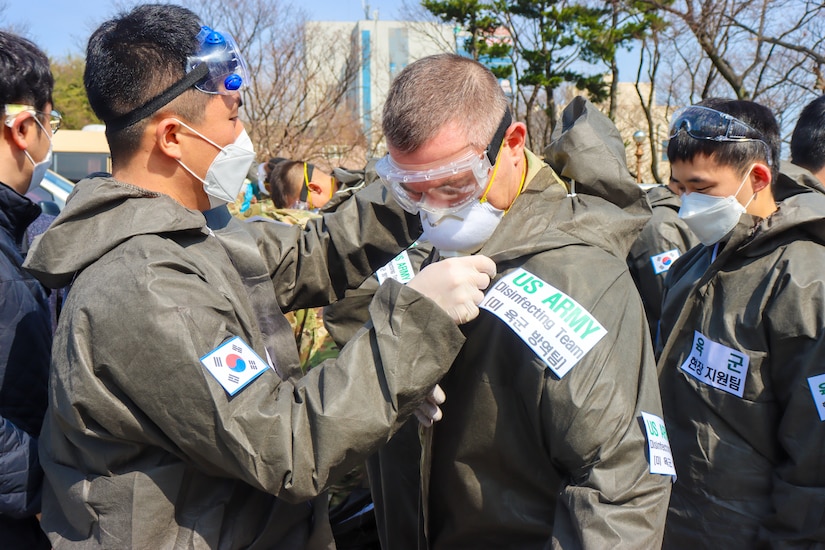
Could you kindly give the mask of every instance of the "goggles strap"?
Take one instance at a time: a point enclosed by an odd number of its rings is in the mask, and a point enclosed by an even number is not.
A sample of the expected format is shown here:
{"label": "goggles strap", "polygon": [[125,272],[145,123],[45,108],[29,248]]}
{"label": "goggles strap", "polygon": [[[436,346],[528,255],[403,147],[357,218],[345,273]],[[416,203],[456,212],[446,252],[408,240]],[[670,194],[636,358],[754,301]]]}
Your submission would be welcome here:
{"label": "goggles strap", "polygon": [[[508,108],[505,113],[495,134],[490,143],[487,153],[488,158],[494,167],[493,172],[484,191],[479,200],[482,203],[487,201],[486,197],[496,176],[499,165],[498,161],[503,147],[503,141],[506,131],[512,122],[512,118]],[[495,157],[490,159],[490,155],[494,149],[496,152]]]}
{"label": "goggles strap", "polygon": [[498,160],[502,151],[500,146],[498,152],[494,160],[494,166],[492,174],[479,200],[480,203],[483,203],[487,201],[487,195],[489,191],[496,176],[499,165]]}
{"label": "goggles strap", "polygon": [[107,131],[113,132],[124,129],[138,122],[151,115],[193,86],[207,75],[209,71],[209,67],[205,63],[199,65],[181,79],[159,94],[142,105],[126,113],[106,122]]}
{"label": "goggles strap", "polygon": [[487,149],[487,156],[491,164],[495,164],[506,132],[509,127],[512,123],[512,117],[509,108],[506,108],[500,123]]}
{"label": "goggles strap", "polygon": [[312,204],[310,191],[309,186],[310,179],[312,170],[308,168],[309,164],[306,162],[303,163],[304,180],[304,184],[301,191],[300,198],[301,201],[307,203],[308,208],[311,210],[313,206]]}

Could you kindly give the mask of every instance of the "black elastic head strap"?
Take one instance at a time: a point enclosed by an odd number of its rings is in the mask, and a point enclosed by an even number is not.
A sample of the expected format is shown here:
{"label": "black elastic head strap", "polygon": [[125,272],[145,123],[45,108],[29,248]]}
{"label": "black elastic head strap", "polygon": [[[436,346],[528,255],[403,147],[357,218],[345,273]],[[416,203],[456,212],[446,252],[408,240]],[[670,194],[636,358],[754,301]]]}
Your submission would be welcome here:
{"label": "black elastic head strap", "polygon": [[507,107],[505,112],[497,129],[487,149],[487,156],[491,165],[495,165],[498,153],[507,130],[512,123],[512,118],[509,107]]}
{"label": "black elastic head strap", "polygon": [[209,67],[206,63],[202,63],[194,68],[191,72],[187,73],[184,77],[159,94],[142,105],[126,113],[106,122],[107,131],[112,132],[121,130],[130,126],[151,115],[193,86],[207,75],[209,71]]}
{"label": "black elastic head strap", "polygon": [[309,184],[312,180],[312,177],[314,169],[314,165],[309,163],[305,163],[305,173],[304,184],[302,187],[300,195],[299,200],[303,202],[307,202],[309,195]]}

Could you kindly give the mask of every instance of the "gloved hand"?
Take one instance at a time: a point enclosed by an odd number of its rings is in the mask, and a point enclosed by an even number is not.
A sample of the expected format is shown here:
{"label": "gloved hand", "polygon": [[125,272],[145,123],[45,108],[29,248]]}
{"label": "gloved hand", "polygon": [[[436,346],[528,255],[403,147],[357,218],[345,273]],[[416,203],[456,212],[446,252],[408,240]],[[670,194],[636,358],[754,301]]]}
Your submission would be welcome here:
{"label": "gloved hand", "polygon": [[448,258],[429,265],[422,269],[407,285],[436,302],[458,324],[463,324],[477,317],[479,311],[477,306],[484,297],[482,290],[487,288],[496,273],[495,263],[488,257],[481,255],[468,256]]}
{"label": "gloved hand", "polygon": [[426,427],[429,427],[442,418],[442,412],[438,405],[443,404],[446,398],[445,394],[439,385],[435,385],[431,393],[426,399],[414,412],[415,415],[420,424]]}

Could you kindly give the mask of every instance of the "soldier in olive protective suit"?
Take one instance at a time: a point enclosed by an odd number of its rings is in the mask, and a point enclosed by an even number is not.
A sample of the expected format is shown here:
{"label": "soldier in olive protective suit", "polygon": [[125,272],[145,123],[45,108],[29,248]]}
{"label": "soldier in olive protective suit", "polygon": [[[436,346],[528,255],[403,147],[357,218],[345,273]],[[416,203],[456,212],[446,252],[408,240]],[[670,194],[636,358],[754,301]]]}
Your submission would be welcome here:
{"label": "soldier in olive protective suit", "polygon": [[507,102],[494,75],[479,63],[456,55],[446,54],[421,59],[407,66],[394,80],[382,116],[389,154],[376,164],[376,170],[404,207],[421,215],[425,236],[435,248],[433,260],[481,253],[495,259],[500,275],[487,292],[479,318],[462,328],[467,340],[448,375],[439,384],[446,394],[442,420],[422,432],[420,480],[398,461],[408,460],[418,438],[401,445],[397,438],[410,435],[406,429],[395,436],[369,471],[384,548],[654,548],[660,545],[673,470],[661,421],[661,406],[652,349],[641,299],[626,266],[628,249],[651,214],[643,193],[627,171],[624,147],[614,125],[580,97],[564,111],[545,156],[556,171],[525,148],[525,125],[511,119]]}
{"label": "soldier in olive protective suit", "polygon": [[45,473],[42,524],[55,548],[327,548],[333,546],[324,489],[384,443],[427,397],[465,341],[456,323],[473,319],[495,266],[484,256],[426,268],[406,285],[387,280],[370,304],[371,322],[336,358],[302,374],[291,329],[281,310],[319,306],[341,297],[419,236],[420,220],[399,210],[378,185],[305,228],[275,223],[241,223],[224,206],[237,198],[255,154],[239,116],[246,65],[231,36],[203,25],[191,10],[169,4],[145,4],[102,24],[89,39],[84,80],[91,106],[106,124],[113,165],[113,174],[79,181],[64,211],[36,241],[23,267],[52,288],[74,281],[56,330],[49,385],[49,406],[40,439],[40,455]]}
{"label": "soldier in olive protective suit", "polygon": [[664,545],[665,549],[728,548],[821,548],[825,546],[825,271],[825,196],[814,176],[791,165],[787,174],[779,171],[780,138],[777,122],[768,108],[750,101],[709,99],[673,114],[668,152],[671,163],[671,181],[682,193],[680,216],[702,242],[675,262],[668,273],[662,311],[659,366],[663,403],[679,480],[675,483],[669,509]]}

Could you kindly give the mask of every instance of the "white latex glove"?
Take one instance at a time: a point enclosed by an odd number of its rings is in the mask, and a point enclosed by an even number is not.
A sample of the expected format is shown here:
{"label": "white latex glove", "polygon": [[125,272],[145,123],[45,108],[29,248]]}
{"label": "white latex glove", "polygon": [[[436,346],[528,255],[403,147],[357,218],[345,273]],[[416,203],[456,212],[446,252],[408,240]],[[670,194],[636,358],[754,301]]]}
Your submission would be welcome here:
{"label": "white latex glove", "polygon": [[446,398],[445,394],[438,384],[436,385],[429,396],[425,400],[414,412],[415,415],[420,424],[426,427],[429,427],[442,418],[442,412],[438,405],[443,404]]}
{"label": "white latex glove", "polygon": [[477,305],[482,301],[484,295],[482,291],[488,287],[492,278],[496,275],[496,264],[488,257],[481,255],[448,258],[426,266],[406,285],[436,302],[458,324],[463,324],[477,317],[479,313]]}

